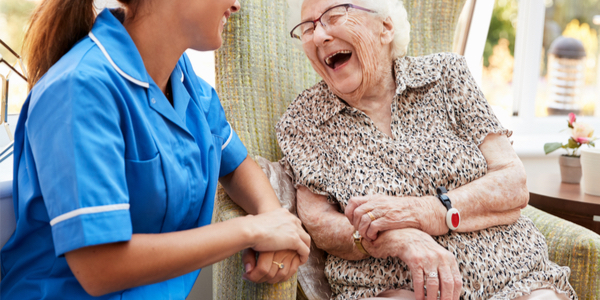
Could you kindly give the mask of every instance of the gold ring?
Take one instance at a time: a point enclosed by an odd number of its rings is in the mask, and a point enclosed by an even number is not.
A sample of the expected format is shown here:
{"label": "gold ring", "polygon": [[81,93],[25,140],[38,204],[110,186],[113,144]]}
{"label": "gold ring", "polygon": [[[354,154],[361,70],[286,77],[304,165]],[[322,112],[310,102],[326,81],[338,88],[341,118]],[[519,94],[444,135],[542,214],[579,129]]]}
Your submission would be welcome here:
{"label": "gold ring", "polygon": [[373,222],[374,221],[376,220],[376,219],[374,215],[370,212],[367,213],[367,214]]}
{"label": "gold ring", "polygon": [[284,264],[282,263],[278,263],[280,262],[272,261],[274,262],[272,263],[277,265],[279,269],[283,269],[284,268]]}

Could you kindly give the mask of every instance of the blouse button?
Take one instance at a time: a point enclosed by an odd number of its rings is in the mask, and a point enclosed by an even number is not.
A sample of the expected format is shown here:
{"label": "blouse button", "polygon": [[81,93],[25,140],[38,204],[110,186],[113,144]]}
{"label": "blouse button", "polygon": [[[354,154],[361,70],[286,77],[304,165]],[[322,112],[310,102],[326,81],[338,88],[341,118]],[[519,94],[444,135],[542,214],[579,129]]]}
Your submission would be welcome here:
{"label": "blouse button", "polygon": [[481,288],[481,284],[477,281],[474,281],[473,283],[473,287],[475,290],[479,290]]}
{"label": "blouse button", "polygon": [[152,97],[151,101],[154,105],[156,102],[157,101],[153,98]]}
{"label": "blouse button", "polygon": [[459,249],[464,250],[465,248],[465,247],[464,243],[460,242],[457,244],[457,245]]}

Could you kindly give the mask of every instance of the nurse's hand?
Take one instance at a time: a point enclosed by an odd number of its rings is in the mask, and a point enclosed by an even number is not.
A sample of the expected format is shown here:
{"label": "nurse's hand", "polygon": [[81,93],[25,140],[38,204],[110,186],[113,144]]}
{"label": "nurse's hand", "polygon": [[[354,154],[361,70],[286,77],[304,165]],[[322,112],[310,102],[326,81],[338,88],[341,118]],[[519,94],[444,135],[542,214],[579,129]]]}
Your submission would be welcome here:
{"label": "nurse's hand", "polygon": [[252,245],[250,248],[258,252],[270,252],[284,250],[294,250],[299,256],[301,265],[307,261],[310,250],[310,237],[303,228],[300,220],[283,207],[269,212],[256,215],[249,215],[245,217],[248,221],[249,231],[253,233]]}
{"label": "nurse's hand", "polygon": [[242,260],[246,271],[242,277],[247,280],[258,283],[262,283],[266,282],[273,284],[285,281],[291,278],[296,272],[300,264],[300,256],[294,251],[287,250],[274,252],[261,252],[258,256],[258,262],[256,259],[256,252],[251,249],[246,249],[243,253]]}

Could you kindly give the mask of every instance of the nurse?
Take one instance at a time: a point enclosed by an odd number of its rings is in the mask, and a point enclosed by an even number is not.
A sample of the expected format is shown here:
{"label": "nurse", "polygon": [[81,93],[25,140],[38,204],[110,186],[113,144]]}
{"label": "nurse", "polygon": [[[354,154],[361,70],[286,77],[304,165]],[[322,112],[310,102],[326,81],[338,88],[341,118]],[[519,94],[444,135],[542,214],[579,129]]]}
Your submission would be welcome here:
{"label": "nurse", "polygon": [[[310,240],[299,220],[281,207],[265,175],[247,155],[247,151],[227,121],[215,90],[196,76],[184,51],[188,48],[211,51],[220,47],[223,27],[230,15],[241,8],[237,0],[120,0],[125,8],[113,11],[105,10],[96,17],[92,0],[44,0],[34,13],[26,38],[25,47],[32,88],[19,119],[15,140],[14,199],[17,222],[16,231],[2,250],[2,275],[0,299],[88,299],[98,296],[102,299],[185,299],[201,269],[245,249],[246,280],[274,283],[288,279],[308,257]],[[218,179],[236,203],[249,212],[249,216],[210,225]]]}

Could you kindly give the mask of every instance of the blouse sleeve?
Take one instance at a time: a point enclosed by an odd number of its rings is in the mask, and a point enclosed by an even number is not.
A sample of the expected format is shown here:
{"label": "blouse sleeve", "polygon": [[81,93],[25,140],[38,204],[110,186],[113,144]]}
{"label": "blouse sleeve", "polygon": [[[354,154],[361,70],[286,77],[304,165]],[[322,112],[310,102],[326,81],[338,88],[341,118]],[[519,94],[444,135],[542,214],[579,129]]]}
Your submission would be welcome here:
{"label": "blouse sleeve", "polygon": [[493,133],[503,134],[510,138],[512,131],[506,129],[501,125],[474,79],[469,70],[464,57],[456,55],[449,55],[447,58],[445,80],[446,88],[450,109],[449,114],[453,128],[459,137],[472,142],[479,146],[488,134]]}
{"label": "blouse sleeve", "polygon": [[331,169],[331,162],[330,158],[312,135],[306,131],[308,131],[302,119],[302,115],[297,114],[298,110],[294,110],[294,103],[290,108],[276,126],[277,139],[284,156],[279,162],[285,167],[286,171],[291,177],[296,188],[301,185],[307,187],[312,193],[329,197],[330,194],[328,190],[331,186],[329,173]]}

